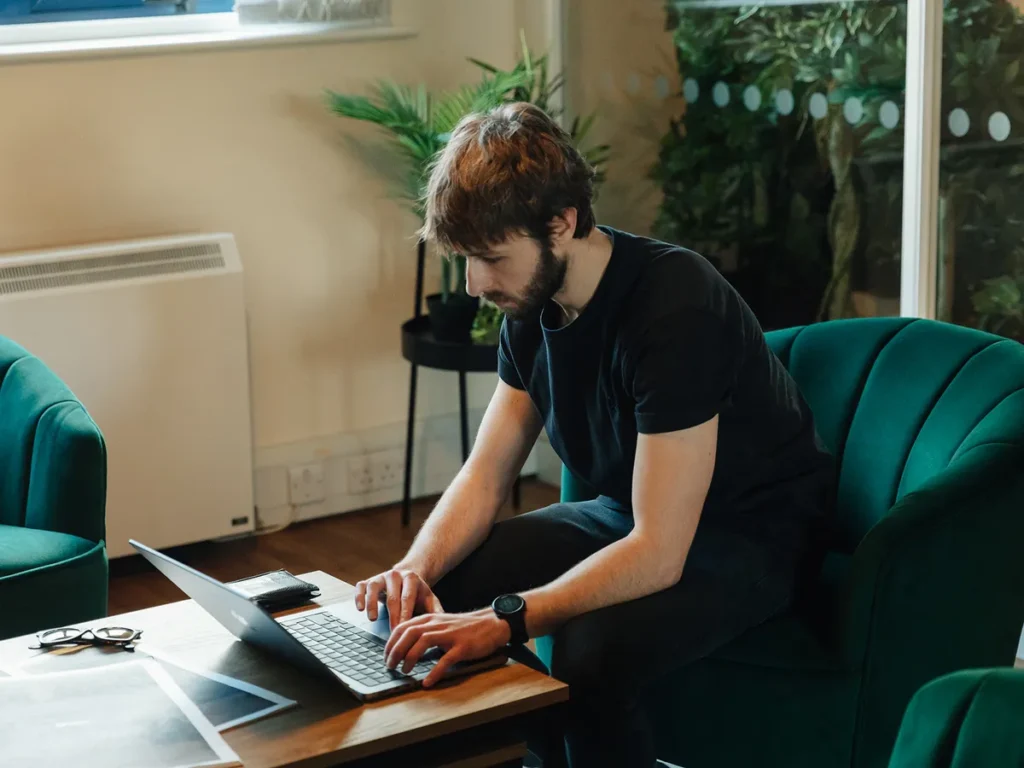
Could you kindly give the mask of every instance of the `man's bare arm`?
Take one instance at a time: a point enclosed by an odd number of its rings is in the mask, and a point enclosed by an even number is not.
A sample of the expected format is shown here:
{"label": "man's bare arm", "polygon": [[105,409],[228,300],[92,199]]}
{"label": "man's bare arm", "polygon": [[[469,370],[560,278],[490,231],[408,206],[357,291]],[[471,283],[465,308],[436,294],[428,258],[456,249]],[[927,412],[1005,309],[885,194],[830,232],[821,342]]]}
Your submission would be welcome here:
{"label": "man's bare arm", "polygon": [[[672,586],[680,579],[709,488],[715,462],[718,421],[716,417],[701,425],[672,433],[638,436],[633,485],[634,529],[622,539],[601,549],[549,584],[523,593],[527,630],[530,636],[549,634],[570,618],[599,608],[636,599]],[[419,616],[401,624],[392,633],[385,648],[386,663],[393,668],[401,663],[407,672],[429,647],[440,646],[446,651],[422,683],[426,688],[437,682],[455,662],[486,656],[511,640],[510,626],[488,607],[467,613],[453,614],[437,612]]]}
{"label": "man's bare arm", "polygon": [[433,611],[439,609],[431,594],[421,599],[416,592],[430,587],[478,546],[489,532],[543,425],[528,393],[510,386],[500,380],[486,410],[470,456],[423,525],[406,555],[390,570],[357,585],[356,604],[360,611],[366,608],[369,618],[377,619],[377,594],[383,589],[388,592],[388,607],[392,625],[411,616],[415,609]]}
{"label": "man's bare arm", "polygon": [[639,434],[633,473],[633,497],[634,529],[622,539],[601,549],[549,584],[525,593],[527,630],[531,636],[546,635],[574,616],[610,605],[642,597],[672,586],[680,579],[688,552],[694,536],[714,470],[717,442],[718,416],[705,423],[689,429],[657,435]]}

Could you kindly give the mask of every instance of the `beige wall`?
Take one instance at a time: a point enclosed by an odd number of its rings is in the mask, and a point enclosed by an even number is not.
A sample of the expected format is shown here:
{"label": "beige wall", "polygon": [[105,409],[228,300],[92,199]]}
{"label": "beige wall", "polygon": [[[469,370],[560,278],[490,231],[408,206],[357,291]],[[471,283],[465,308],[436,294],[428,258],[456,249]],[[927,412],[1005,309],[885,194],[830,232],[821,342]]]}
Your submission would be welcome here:
{"label": "beige wall", "polygon": [[665,30],[665,10],[662,0],[568,0],[567,51],[566,64],[570,86],[568,107],[577,114],[597,110],[594,138],[611,143],[614,154],[598,206],[599,219],[605,223],[645,234],[649,232],[660,198],[658,188],[646,179],[647,171],[657,159],[659,141],[669,126],[670,118],[681,112],[682,104],[671,34]]}
{"label": "beige wall", "polygon": [[[0,66],[0,98],[6,117],[0,128],[0,252],[162,234],[213,230],[234,232],[244,261],[250,330],[254,431],[258,448],[403,422],[405,415],[409,368],[400,355],[398,325],[411,314],[414,274],[413,218],[384,196],[384,183],[351,151],[345,136],[375,140],[376,130],[331,116],[321,105],[323,88],[359,92],[378,76],[448,88],[475,76],[467,55],[508,65],[516,59],[520,26],[536,50],[547,48],[551,17],[550,0],[395,0],[395,23],[417,28],[414,38],[362,43],[344,42]],[[660,100],[653,89],[656,76],[665,73],[675,94],[670,42],[658,0],[569,0],[566,54],[570,62],[570,108],[601,110],[597,137],[613,141],[617,150],[599,212],[604,222],[644,230],[653,214],[656,196],[642,178],[677,100]],[[454,375],[423,371],[419,415],[425,417],[458,411]],[[471,405],[483,407],[493,385],[493,376],[472,376]],[[427,288],[435,286],[436,265],[432,265]]]}
{"label": "beige wall", "polygon": [[[505,65],[514,62],[518,25],[531,12],[512,0],[397,0],[394,21],[418,28],[415,38],[367,43],[348,42],[0,66],[0,99],[6,115],[0,127],[0,252],[160,234],[215,230],[235,233],[244,262],[250,330],[255,441],[261,447],[403,421],[409,369],[400,356],[398,326],[411,312],[414,272],[413,219],[384,198],[382,183],[344,146],[341,135],[377,136],[372,129],[331,116],[321,105],[323,88],[359,92],[378,76],[446,88],[475,75],[463,57],[473,56]],[[457,411],[456,380],[452,374],[424,372],[420,416]],[[472,401],[483,405],[494,381],[477,376]]]}

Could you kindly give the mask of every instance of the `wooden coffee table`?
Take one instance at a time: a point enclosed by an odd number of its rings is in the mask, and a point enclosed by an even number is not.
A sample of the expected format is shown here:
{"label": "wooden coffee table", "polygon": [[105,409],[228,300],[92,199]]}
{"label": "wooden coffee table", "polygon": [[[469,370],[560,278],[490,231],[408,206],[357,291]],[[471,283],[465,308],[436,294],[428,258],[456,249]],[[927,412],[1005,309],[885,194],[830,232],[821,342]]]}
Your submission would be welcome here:
{"label": "wooden coffee table", "polygon": [[[184,601],[77,625],[90,626],[118,625],[145,630],[139,646],[157,648],[186,663],[247,681],[298,701],[298,706],[223,733],[224,737],[247,768],[318,767],[344,765],[354,768],[402,766],[464,768],[518,765],[525,752],[524,728],[549,717],[568,696],[568,686],[517,663],[446,682],[429,691],[421,690],[362,705],[341,687],[315,679],[238,641],[191,600]],[[352,599],[353,586],[320,571],[300,576],[320,586],[322,595],[315,602],[321,606]],[[0,642],[0,665],[15,665],[40,652],[28,649],[33,637],[22,637]]]}

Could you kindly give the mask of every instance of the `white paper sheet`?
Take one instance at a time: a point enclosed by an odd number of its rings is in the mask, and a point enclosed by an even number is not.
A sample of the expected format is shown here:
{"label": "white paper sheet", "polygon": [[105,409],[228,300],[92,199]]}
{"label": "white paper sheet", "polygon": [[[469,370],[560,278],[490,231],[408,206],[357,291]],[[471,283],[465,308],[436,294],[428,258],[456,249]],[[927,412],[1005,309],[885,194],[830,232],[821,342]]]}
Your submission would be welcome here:
{"label": "white paper sheet", "polygon": [[115,665],[40,675],[14,676],[0,679],[0,740],[5,768],[30,768],[64,765],[80,768],[221,768],[242,765],[237,756],[211,724],[162,667],[153,659],[141,659]]}
{"label": "white paper sheet", "polygon": [[266,689],[235,678],[200,668],[169,656],[164,651],[148,647],[145,652],[165,664],[165,668],[186,692],[195,699],[202,695],[201,691],[210,690],[211,686],[205,686],[194,681],[186,684],[174,670],[177,669],[196,677],[240,692],[245,695],[224,696],[212,690],[211,694],[220,700],[220,704],[212,704],[209,708],[197,702],[201,709],[210,715],[219,733],[297,705],[295,701]]}
{"label": "white paper sheet", "polygon": [[18,666],[8,666],[1,669],[14,676],[34,675],[118,665],[140,659],[154,658],[220,733],[294,706],[296,702],[258,686],[186,663],[157,648],[137,647],[133,653],[111,646],[101,647],[82,647],[38,654]]}

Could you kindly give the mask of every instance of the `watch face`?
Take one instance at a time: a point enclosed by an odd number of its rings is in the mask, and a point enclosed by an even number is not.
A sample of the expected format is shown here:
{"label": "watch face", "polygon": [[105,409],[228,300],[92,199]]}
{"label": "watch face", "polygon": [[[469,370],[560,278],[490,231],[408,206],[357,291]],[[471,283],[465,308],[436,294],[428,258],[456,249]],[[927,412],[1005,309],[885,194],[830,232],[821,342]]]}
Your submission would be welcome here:
{"label": "watch face", "polygon": [[520,595],[513,594],[499,596],[495,601],[494,606],[495,610],[501,613],[513,613],[521,609],[524,604],[524,600]]}

